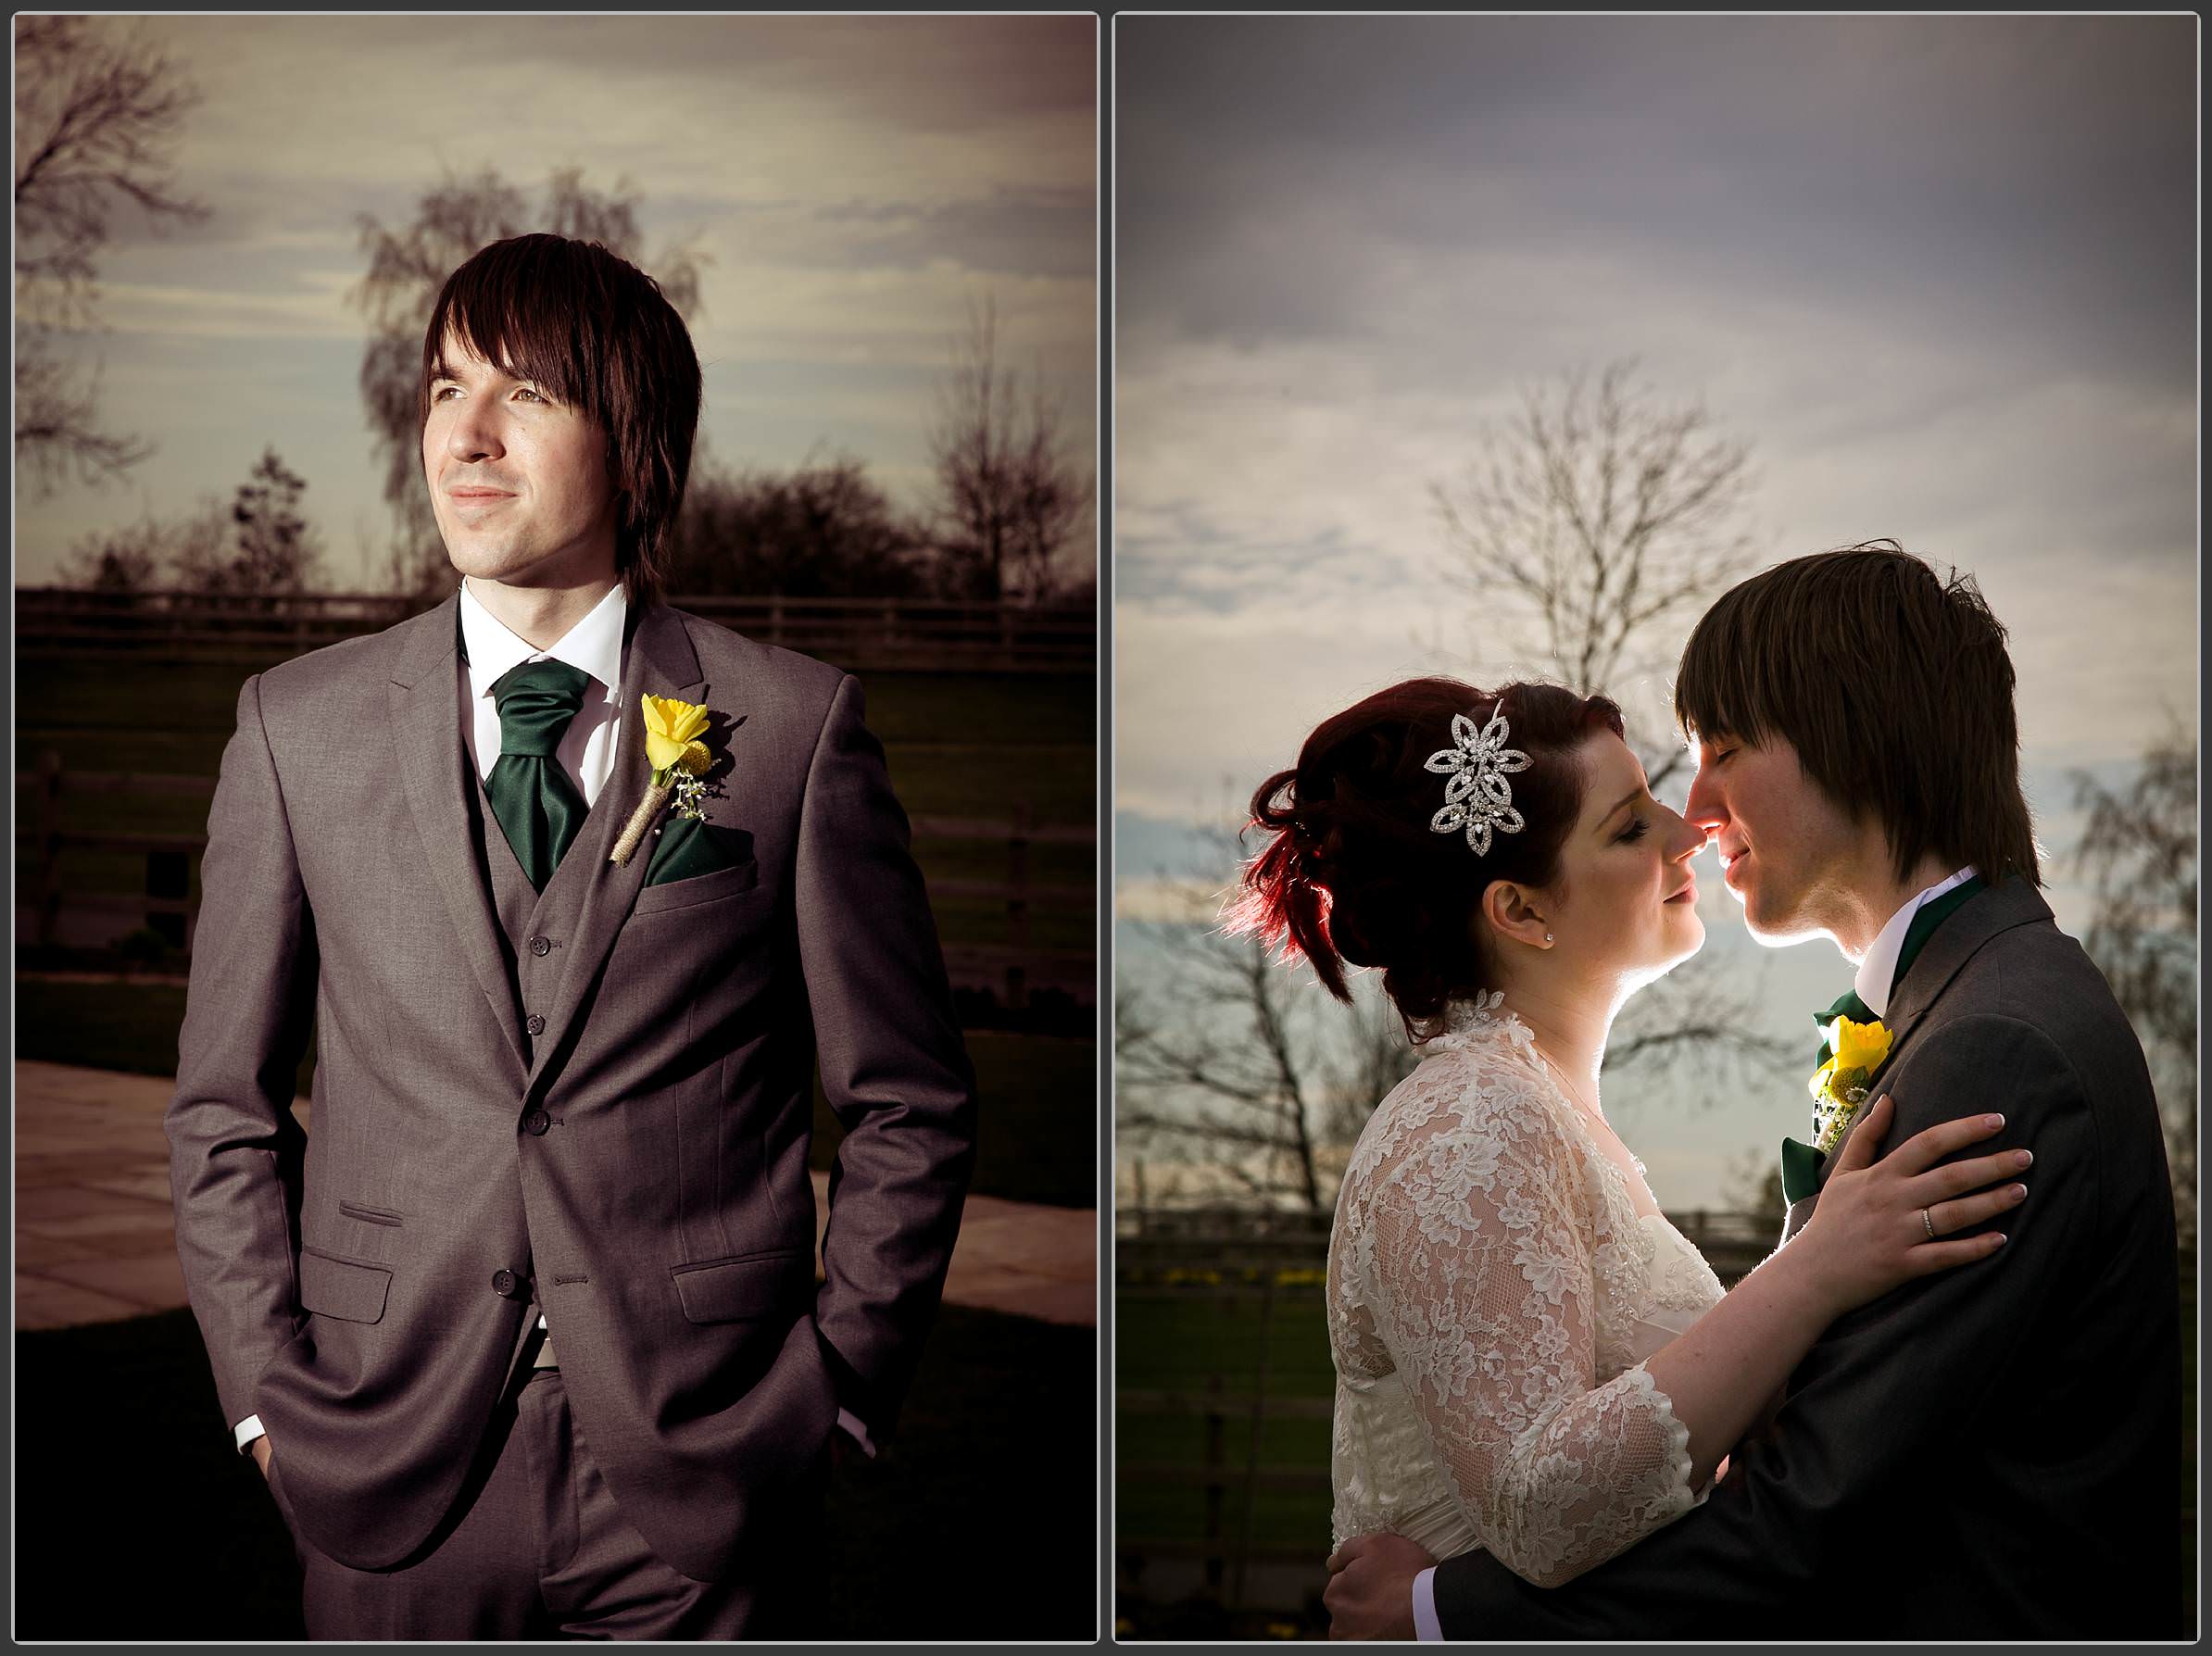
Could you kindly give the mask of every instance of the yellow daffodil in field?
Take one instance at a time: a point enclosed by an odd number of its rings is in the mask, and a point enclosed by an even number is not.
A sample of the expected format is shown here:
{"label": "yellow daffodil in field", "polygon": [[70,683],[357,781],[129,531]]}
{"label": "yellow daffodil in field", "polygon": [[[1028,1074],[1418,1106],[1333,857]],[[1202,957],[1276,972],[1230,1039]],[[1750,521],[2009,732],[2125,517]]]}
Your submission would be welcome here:
{"label": "yellow daffodil in field", "polygon": [[1860,1023],[1839,1014],[1829,1028],[1832,1055],[1813,1075],[1809,1090],[1822,1112],[1816,1147],[1825,1153],[1832,1153],[1867,1098],[1871,1078],[1886,1060],[1892,1044],[1892,1033],[1879,1020]]}
{"label": "yellow daffodil in field", "polygon": [[[666,772],[679,764],[695,772],[705,767],[706,748],[695,740],[708,729],[709,709],[703,706],[648,695],[642,697],[647,756],[657,784],[666,780]],[[698,759],[694,763],[689,756],[692,748],[698,748]]]}

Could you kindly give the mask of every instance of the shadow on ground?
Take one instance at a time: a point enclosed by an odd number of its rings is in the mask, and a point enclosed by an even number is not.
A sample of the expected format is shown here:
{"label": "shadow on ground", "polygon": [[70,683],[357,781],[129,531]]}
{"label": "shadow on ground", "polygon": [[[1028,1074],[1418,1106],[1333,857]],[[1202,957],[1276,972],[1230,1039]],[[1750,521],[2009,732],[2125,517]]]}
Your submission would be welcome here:
{"label": "shadow on ground", "polygon": [[[235,1641],[303,1638],[296,1569],[285,1528],[251,1462],[230,1449],[197,1327],[184,1310],[133,1320],[16,1336],[16,1639]],[[894,1445],[880,1462],[849,1462],[832,1487],[829,1516],[836,1545],[820,1638],[1089,1641],[1097,1637],[1095,1332],[947,1305],[929,1343]],[[128,1564],[129,1590],[117,1590],[117,1565]],[[989,1558],[988,1582],[977,1575],[977,1558]]]}

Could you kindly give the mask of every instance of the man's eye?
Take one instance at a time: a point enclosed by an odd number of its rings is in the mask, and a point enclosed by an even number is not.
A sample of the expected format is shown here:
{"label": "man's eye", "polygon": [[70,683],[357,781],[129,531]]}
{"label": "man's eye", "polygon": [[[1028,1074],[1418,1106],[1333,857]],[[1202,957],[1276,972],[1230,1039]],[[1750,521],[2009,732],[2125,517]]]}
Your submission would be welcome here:
{"label": "man's eye", "polygon": [[532,387],[520,387],[516,395],[528,396],[540,401],[547,400],[538,392]]}

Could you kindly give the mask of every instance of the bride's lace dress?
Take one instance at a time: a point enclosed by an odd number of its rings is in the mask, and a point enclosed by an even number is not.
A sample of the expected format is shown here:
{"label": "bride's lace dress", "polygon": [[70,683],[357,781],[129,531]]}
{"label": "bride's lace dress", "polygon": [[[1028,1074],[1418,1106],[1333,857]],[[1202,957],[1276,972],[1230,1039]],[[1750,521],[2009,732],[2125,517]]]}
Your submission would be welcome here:
{"label": "bride's lace dress", "polygon": [[1647,1188],[1601,1148],[1592,1126],[1534,1051],[1531,1032],[1492,997],[1464,1011],[1375,1112],[1351,1156],[1338,1203],[1327,1275],[1327,1323],[1337,1381],[1333,1439],[1334,1541],[1382,1530],[1405,1535],[1439,1558],[1483,1547],[1531,1583],[1554,1586],[1609,1558],[1704,1499],[1690,1488],[1688,1433],[1641,1363],[1722,1297],[1722,1288],[1699,1252],[1658,1213]]}

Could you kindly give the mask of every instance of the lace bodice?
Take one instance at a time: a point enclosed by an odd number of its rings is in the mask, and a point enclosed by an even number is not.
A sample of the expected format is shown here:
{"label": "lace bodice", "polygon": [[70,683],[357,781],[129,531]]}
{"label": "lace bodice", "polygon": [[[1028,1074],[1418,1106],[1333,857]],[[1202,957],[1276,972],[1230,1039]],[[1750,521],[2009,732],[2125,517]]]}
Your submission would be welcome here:
{"label": "lace bodice", "polygon": [[1334,1542],[1385,1529],[1410,1537],[1439,1558],[1481,1547],[1536,1585],[1556,1585],[1612,1556],[1703,1500],[1690,1487],[1688,1432],[1640,1363],[1721,1298],[1721,1286],[1698,1251],[1655,1211],[1639,1216],[1637,1184],[1600,1148],[1591,1125],[1547,1073],[1529,1030],[1492,998],[1465,1011],[1375,1112],[1353,1151],[1340,1191],[1330,1248],[1326,1317],[1337,1380],[1333,1438]]}

